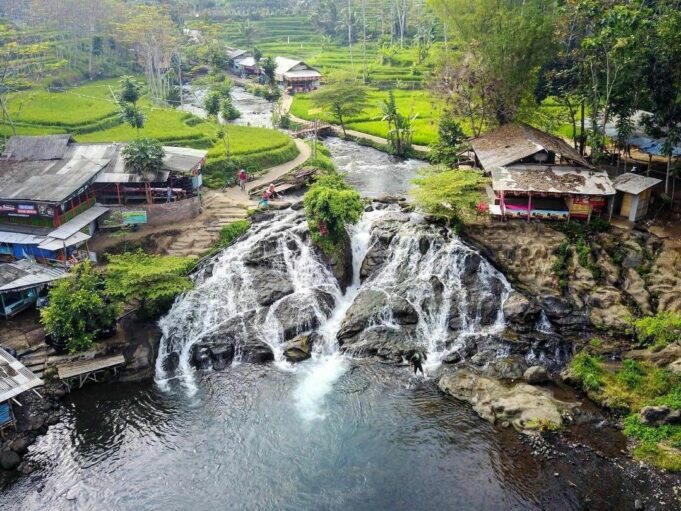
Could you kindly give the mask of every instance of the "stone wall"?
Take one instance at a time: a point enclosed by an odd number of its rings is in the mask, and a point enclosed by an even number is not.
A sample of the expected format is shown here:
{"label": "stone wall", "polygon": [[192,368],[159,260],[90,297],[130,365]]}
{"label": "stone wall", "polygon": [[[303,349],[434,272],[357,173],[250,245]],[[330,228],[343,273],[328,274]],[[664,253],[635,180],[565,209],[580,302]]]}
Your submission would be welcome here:
{"label": "stone wall", "polygon": [[201,204],[198,196],[169,203],[151,204],[143,204],[127,207],[126,210],[147,210],[147,225],[165,225],[192,219],[200,214]]}

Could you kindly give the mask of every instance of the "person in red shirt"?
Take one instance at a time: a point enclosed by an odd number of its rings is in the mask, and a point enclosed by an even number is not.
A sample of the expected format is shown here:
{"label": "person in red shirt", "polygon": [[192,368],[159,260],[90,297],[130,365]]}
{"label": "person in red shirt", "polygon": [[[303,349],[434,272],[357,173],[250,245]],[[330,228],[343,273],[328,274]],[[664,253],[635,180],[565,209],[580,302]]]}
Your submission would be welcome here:
{"label": "person in red shirt", "polygon": [[244,169],[240,169],[238,176],[239,181],[239,185],[242,191],[245,191],[246,185],[248,179],[248,175]]}

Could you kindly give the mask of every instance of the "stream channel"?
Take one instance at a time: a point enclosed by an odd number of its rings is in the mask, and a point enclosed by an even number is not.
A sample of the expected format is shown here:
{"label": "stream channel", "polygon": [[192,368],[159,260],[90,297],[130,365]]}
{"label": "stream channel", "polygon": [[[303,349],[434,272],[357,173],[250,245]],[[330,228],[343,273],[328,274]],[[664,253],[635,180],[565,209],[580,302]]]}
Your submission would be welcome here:
{"label": "stream channel", "polygon": [[[391,210],[369,212],[352,231],[354,280],[344,293],[311,249],[299,212],[284,212],[268,223],[256,225],[248,238],[217,256],[210,272],[196,275],[196,288],[178,301],[160,324],[164,333],[155,382],[88,386],[65,399],[65,416],[32,446],[27,458],[38,470],[18,479],[0,493],[0,509],[57,510],[439,510],[630,509],[637,487],[611,463],[589,455],[578,460],[569,453],[546,461],[533,456],[527,442],[515,432],[496,428],[479,418],[469,405],[444,396],[437,388],[435,378],[414,377],[406,365],[386,364],[340,351],[336,337],[355,298],[368,289],[391,296],[396,292],[430,306],[417,310],[416,322],[403,330],[388,313],[373,319],[366,331],[374,336],[402,334],[428,353],[427,373],[433,375],[441,360],[465,335],[486,335],[504,327],[499,307],[510,287],[503,276],[454,235],[442,242],[412,214],[394,240],[388,262],[361,282],[362,262],[370,247],[372,225]],[[326,141],[340,170],[365,194],[403,193],[421,162],[396,162],[383,153],[336,139]],[[294,366],[282,358],[292,313],[319,333],[311,358]],[[229,334],[234,360],[225,368],[195,369],[191,363],[199,344],[213,345]],[[275,273],[290,286],[287,296],[260,297],[257,280]],[[264,273],[257,273],[252,258],[264,245],[275,262]],[[462,317],[456,338],[447,333],[447,313],[457,309]],[[275,361],[263,364],[247,363],[250,355],[267,351]],[[478,265],[474,283],[464,275],[471,259]],[[436,276],[441,289],[435,301],[430,284]],[[476,301],[470,299],[469,284],[477,288]]]}

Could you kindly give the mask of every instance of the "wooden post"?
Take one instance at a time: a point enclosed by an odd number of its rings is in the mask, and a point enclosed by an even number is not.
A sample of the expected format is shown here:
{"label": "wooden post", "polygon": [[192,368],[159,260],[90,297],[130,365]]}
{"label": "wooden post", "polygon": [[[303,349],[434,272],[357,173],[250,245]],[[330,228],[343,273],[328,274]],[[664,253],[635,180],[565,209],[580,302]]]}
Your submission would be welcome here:
{"label": "wooden post", "polygon": [[527,218],[527,222],[529,223],[531,218],[532,200],[531,192],[528,191],[528,203]]}
{"label": "wooden post", "polygon": [[500,193],[500,203],[502,216],[502,220],[506,221],[505,195],[503,189]]}
{"label": "wooden post", "polygon": [[120,187],[120,183],[116,183],[116,187],[118,200],[118,204],[120,207],[121,203],[121,198]]}
{"label": "wooden post", "polygon": [[587,224],[591,223],[590,222],[593,210],[593,207],[591,203],[591,199],[589,197],[589,210],[587,218]]}

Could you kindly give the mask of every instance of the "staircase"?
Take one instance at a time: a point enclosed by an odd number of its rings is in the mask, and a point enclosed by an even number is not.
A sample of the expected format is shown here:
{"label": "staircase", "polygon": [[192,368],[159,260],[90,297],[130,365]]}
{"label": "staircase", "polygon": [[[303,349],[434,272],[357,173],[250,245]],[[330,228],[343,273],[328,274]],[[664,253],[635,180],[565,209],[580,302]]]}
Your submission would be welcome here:
{"label": "staircase", "polygon": [[19,357],[21,363],[38,377],[42,378],[46,368],[46,364],[48,355],[47,350],[49,349],[45,344],[41,344],[36,350]]}

